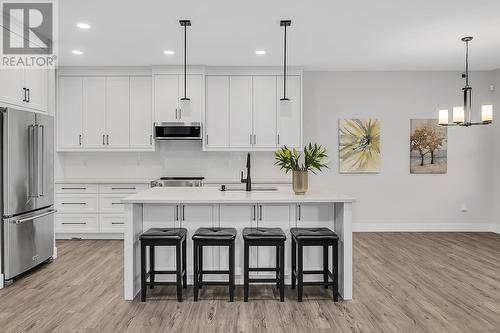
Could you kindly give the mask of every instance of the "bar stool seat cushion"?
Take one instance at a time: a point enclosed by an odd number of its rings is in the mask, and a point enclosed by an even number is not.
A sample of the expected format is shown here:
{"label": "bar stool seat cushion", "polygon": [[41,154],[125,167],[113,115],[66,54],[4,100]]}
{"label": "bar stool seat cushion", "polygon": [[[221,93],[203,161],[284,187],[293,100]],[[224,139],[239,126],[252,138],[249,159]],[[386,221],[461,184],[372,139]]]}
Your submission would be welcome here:
{"label": "bar stool seat cushion", "polygon": [[339,239],[338,235],[328,228],[324,227],[320,227],[318,228],[291,228],[290,230],[292,237],[294,237],[298,240],[315,240],[322,239],[337,240]]}
{"label": "bar stool seat cushion", "polygon": [[198,228],[195,232],[192,237],[193,240],[233,240],[236,238],[237,232],[235,228],[209,228],[201,227],[203,228]]}
{"label": "bar stool seat cushion", "polygon": [[179,240],[186,236],[188,230],[184,228],[152,228],[140,235],[140,240],[165,239],[163,240]]}
{"label": "bar stool seat cushion", "polygon": [[243,229],[242,235],[244,239],[251,240],[286,240],[286,236],[281,228],[247,228],[249,227]]}

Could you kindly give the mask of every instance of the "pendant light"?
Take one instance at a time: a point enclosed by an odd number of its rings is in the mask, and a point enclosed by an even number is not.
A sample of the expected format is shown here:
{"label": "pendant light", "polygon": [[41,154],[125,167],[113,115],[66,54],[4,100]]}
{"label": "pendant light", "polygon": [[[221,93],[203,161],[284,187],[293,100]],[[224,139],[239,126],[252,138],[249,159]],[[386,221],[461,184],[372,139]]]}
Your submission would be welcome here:
{"label": "pendant light", "polygon": [[192,25],[190,20],[180,20],[179,22],[182,27],[184,27],[184,83],[184,93],[183,97],[180,98],[180,110],[181,108],[180,114],[183,116],[190,115],[191,111],[190,99],[187,95],[187,27]]}
{"label": "pendant light", "polygon": [[280,100],[280,116],[291,116],[291,107],[290,103],[291,103],[290,99],[286,96],[287,88],[286,90],[287,76],[287,27],[291,26],[291,20],[280,20],[280,26],[284,27],[284,44],[283,57],[283,96]]}
{"label": "pendant light", "polygon": [[465,73],[461,75],[465,80],[465,87],[462,88],[463,94],[463,99],[464,103],[463,106],[457,106],[453,107],[452,122],[449,122],[449,113],[447,109],[439,110],[438,119],[439,125],[446,126],[463,126],[468,127],[478,125],[487,125],[492,123],[493,105],[482,105],[481,112],[481,122],[472,122],[471,116],[472,106],[472,88],[469,84],[469,42],[472,41],[473,37],[468,36],[461,39],[465,44]]}

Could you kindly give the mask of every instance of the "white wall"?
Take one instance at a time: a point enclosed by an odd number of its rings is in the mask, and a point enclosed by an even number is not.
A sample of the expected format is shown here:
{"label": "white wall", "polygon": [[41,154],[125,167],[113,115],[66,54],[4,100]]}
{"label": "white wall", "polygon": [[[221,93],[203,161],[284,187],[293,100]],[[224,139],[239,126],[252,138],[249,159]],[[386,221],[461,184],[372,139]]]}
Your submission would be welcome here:
{"label": "white wall", "polygon": [[[409,175],[409,118],[435,118],[439,108],[451,108],[462,103],[460,94],[463,81],[457,72],[305,72],[303,81],[304,142],[316,142],[326,146],[330,155],[331,169],[311,178],[311,187],[330,187],[357,198],[354,214],[357,230],[483,230],[493,222],[492,206],[495,184],[491,180],[494,173],[494,132],[500,132],[500,126],[479,128],[450,128],[448,136],[448,173],[444,175]],[[162,175],[180,176],[201,175],[210,178],[224,178],[237,179],[245,164],[245,153],[201,152],[200,144],[191,142],[162,142],[155,153],[69,153],[61,154],[58,178],[105,177],[125,177],[156,178]],[[337,134],[338,118],[375,117],[381,119],[382,133],[382,169],[380,174],[364,175],[338,174]],[[474,91],[474,106],[477,111],[480,104],[493,103],[494,94],[489,91],[489,85],[494,82],[494,72],[474,72],[471,78]],[[288,179],[273,164],[273,153],[253,153],[253,178]],[[461,212],[462,205],[466,207],[467,212]],[[500,75],[499,70],[496,74],[497,82]]]}
{"label": "white wall", "polygon": [[[491,210],[493,187],[491,176],[493,172],[493,127],[469,128],[449,128],[448,133],[448,173],[443,175],[413,175],[409,173],[409,118],[436,118],[438,109],[462,104],[461,95],[462,80],[456,72],[309,72],[304,75],[304,126],[305,140],[325,144],[332,157],[332,169],[312,179],[312,186],[328,185],[357,198],[354,213],[358,229],[396,230],[401,229],[434,230],[482,229],[483,225],[491,223]],[[338,174],[337,139],[338,118],[372,117],[381,119],[382,149],[381,173],[373,175]],[[492,79],[492,72],[473,73],[471,78],[474,89],[474,109],[478,109],[480,103],[493,103],[493,94],[488,90]],[[462,204],[467,208],[467,212],[461,212]]]}
{"label": "white wall", "polygon": [[[495,94],[494,117],[493,121],[495,139],[494,142],[495,156],[494,171],[495,169],[494,178],[494,184],[495,188],[494,195],[494,201],[493,205],[496,206],[500,201],[500,173],[498,172],[500,169],[500,142],[498,138],[500,137],[500,113],[499,115],[500,107],[500,68],[493,73],[493,80],[495,87]],[[493,222],[496,224],[495,231],[500,234],[500,217],[497,209],[493,209],[492,216]]]}

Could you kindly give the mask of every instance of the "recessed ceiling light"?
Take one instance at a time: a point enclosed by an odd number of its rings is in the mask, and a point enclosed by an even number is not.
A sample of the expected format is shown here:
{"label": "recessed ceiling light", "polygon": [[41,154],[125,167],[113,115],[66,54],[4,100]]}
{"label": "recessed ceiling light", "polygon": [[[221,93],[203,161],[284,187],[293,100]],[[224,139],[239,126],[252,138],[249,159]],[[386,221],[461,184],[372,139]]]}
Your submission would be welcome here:
{"label": "recessed ceiling light", "polygon": [[264,50],[256,50],[255,53],[257,55],[265,55],[266,53],[266,51]]}
{"label": "recessed ceiling light", "polygon": [[85,23],[77,23],[76,26],[81,29],[85,29],[86,30],[91,28],[91,26],[89,24]]}
{"label": "recessed ceiling light", "polygon": [[175,53],[174,51],[170,50],[165,50],[162,52],[166,55],[174,55]]}
{"label": "recessed ceiling light", "polygon": [[72,53],[76,55],[82,55],[83,53],[83,51],[79,50],[72,50]]}

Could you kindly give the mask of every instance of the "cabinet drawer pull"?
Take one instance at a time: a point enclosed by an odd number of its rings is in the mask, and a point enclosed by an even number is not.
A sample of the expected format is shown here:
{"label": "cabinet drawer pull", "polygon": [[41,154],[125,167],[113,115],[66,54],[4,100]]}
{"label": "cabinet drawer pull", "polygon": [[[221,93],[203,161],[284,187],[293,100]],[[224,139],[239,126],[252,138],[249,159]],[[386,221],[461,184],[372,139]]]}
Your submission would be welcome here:
{"label": "cabinet drawer pull", "polygon": [[88,223],[84,222],[62,222],[63,225],[85,225]]}
{"label": "cabinet drawer pull", "polygon": [[65,190],[86,190],[86,187],[63,187],[60,189]]}
{"label": "cabinet drawer pull", "polygon": [[110,224],[115,225],[122,225],[125,223],[123,222],[113,222]]}
{"label": "cabinet drawer pull", "polygon": [[301,206],[302,205],[298,204],[298,221],[301,221]]}
{"label": "cabinet drawer pull", "polygon": [[106,135],[106,144],[109,145],[109,135]]}
{"label": "cabinet drawer pull", "polygon": [[263,217],[262,210],[262,205],[260,205],[259,208],[259,213],[260,217],[259,215],[259,220],[262,221],[262,215]]}
{"label": "cabinet drawer pull", "polygon": [[136,190],[136,187],[113,187],[110,189],[115,190]]}
{"label": "cabinet drawer pull", "polygon": [[82,143],[82,136],[80,133],[79,138],[79,144],[81,147]]}
{"label": "cabinet drawer pull", "polygon": [[26,89],[27,93],[27,98],[26,102],[28,102],[29,104],[30,100],[30,89],[28,89],[30,88]]}
{"label": "cabinet drawer pull", "polygon": [[114,205],[123,205],[123,203],[118,203],[113,202],[113,203],[110,204]]}
{"label": "cabinet drawer pull", "polygon": [[88,203],[82,202],[63,202],[60,204],[65,205],[85,205]]}

